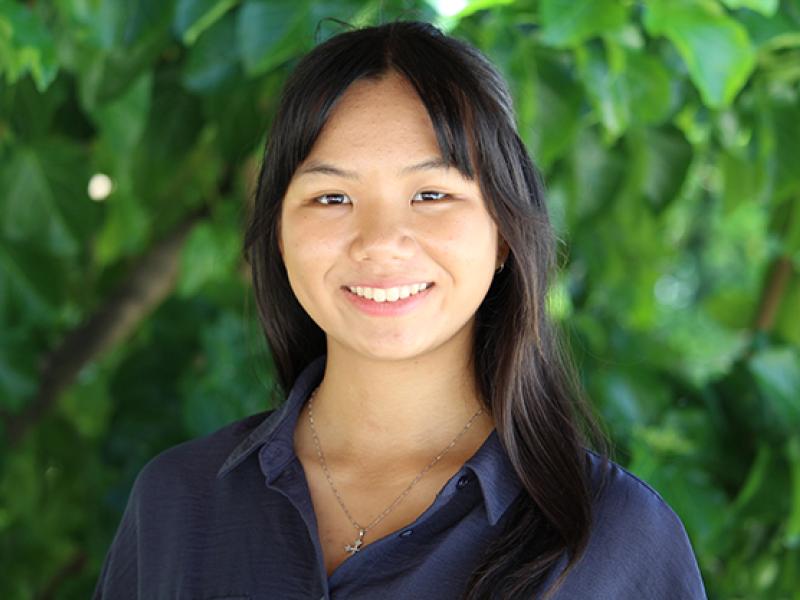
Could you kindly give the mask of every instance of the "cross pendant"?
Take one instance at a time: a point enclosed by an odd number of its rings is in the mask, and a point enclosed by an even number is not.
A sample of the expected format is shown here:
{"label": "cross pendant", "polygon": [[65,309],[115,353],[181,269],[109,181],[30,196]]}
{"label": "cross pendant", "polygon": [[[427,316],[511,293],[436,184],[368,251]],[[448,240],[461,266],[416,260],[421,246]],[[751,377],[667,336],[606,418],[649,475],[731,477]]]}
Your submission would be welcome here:
{"label": "cross pendant", "polygon": [[352,545],[348,544],[344,546],[345,551],[349,552],[351,556],[360,550],[360,548],[362,545],[362,541],[365,533],[365,529],[359,529],[359,536]]}

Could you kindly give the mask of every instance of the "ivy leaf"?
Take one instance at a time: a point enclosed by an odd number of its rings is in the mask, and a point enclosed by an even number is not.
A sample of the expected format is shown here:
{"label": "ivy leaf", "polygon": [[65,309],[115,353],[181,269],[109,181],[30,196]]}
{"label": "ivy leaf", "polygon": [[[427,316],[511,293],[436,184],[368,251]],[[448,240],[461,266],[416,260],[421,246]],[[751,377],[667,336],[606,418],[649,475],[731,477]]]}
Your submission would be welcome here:
{"label": "ivy leaf", "polygon": [[723,4],[729,8],[733,9],[746,8],[769,17],[775,14],[779,6],[779,0],[722,0]]}
{"label": "ivy leaf", "polygon": [[195,294],[204,285],[210,282],[218,281],[234,271],[239,255],[239,236],[236,228],[226,223],[210,222],[206,221],[199,224],[192,230],[182,251],[180,273],[177,286],[178,295],[186,297]]}
{"label": "ivy leaf", "polygon": [[631,122],[645,124],[663,121],[668,116],[671,100],[670,74],[660,61],[642,52],[626,48],[609,39],[605,39],[605,53],[596,47],[584,46],[575,49],[579,72],[599,120],[603,123],[609,141],[613,141],[623,134]]}
{"label": "ivy leaf", "polygon": [[663,209],[668,203],[676,198],[686,178],[692,157],[692,148],[683,135],[674,128],[659,129],[649,128],[632,137],[632,143],[634,162],[641,167],[641,179],[639,180],[643,194],[656,211]]}
{"label": "ivy leaf", "polygon": [[[26,401],[36,390],[39,375],[35,359],[36,353],[29,337],[24,335],[24,329],[16,326],[15,331],[5,327],[0,334],[0,408],[14,413],[20,410]],[[0,258],[4,252],[0,247]],[[0,298],[0,307],[4,303]]]}
{"label": "ivy leaf", "polygon": [[7,81],[13,83],[26,73],[30,72],[38,90],[42,93],[55,78],[58,70],[58,62],[54,43],[51,35],[42,22],[27,5],[11,0],[0,0],[0,72],[5,72]]}
{"label": "ivy leaf", "polygon": [[185,44],[192,46],[201,34],[226,14],[231,8],[237,4],[238,0],[177,0],[173,25],[173,29],[182,39]]}
{"label": "ivy leaf", "polygon": [[204,435],[232,421],[267,409],[266,399],[255,376],[252,336],[255,330],[249,328],[239,313],[226,311],[219,314],[215,320],[207,324],[201,333],[202,341],[200,351],[192,367],[186,370],[179,383],[183,398],[183,421],[187,430],[192,436]]}
{"label": "ivy leaf", "polygon": [[0,172],[0,189],[5,190],[4,200],[0,200],[3,214],[2,232],[4,237],[10,240],[21,241],[25,239],[36,238],[40,239],[42,245],[55,255],[68,256],[75,255],[78,251],[78,241],[69,226],[56,201],[56,195],[49,182],[40,156],[31,148],[20,148]]}
{"label": "ivy leaf", "polygon": [[247,74],[253,76],[266,72],[289,58],[296,53],[295,42],[290,41],[289,36],[297,30],[298,24],[305,20],[307,13],[304,3],[296,0],[247,0],[238,11],[237,38],[239,52]]}
{"label": "ivy leaf", "polygon": [[574,47],[597,35],[602,32],[622,26],[626,22],[627,16],[627,8],[617,0],[542,0],[540,7],[540,16],[542,28],[540,38],[542,43],[557,47]]}
{"label": "ivy leaf", "polygon": [[774,177],[773,201],[777,204],[791,198],[797,198],[800,194],[800,169],[798,169],[797,158],[800,153],[800,105],[798,105],[798,97],[796,94],[788,98],[771,95],[763,100],[763,106],[767,110],[772,130],[771,135],[774,145],[769,157]]}
{"label": "ivy leaf", "polygon": [[29,322],[48,323],[54,318],[56,309],[64,300],[65,290],[64,264],[49,253],[44,252],[40,245],[28,240],[17,242],[5,240],[0,246],[0,314],[4,320],[17,326],[22,326]]}
{"label": "ivy leaf", "polygon": [[556,60],[552,60],[546,55],[542,55],[536,63],[537,79],[532,91],[536,103],[533,120],[527,133],[531,141],[534,159],[541,168],[546,169],[556,160],[570,150],[581,124],[581,107],[583,96],[581,88],[574,78],[570,70]]}
{"label": "ivy leaf", "polygon": [[652,0],[646,4],[644,24],[651,35],[667,37],[675,46],[686,64],[690,77],[698,89],[705,103],[713,109],[728,106],[747,81],[755,66],[756,54],[746,29],[739,23],[728,16],[716,3],[685,0]]}
{"label": "ivy leaf", "polygon": [[797,400],[800,389],[800,358],[794,349],[787,347],[765,349],[753,355],[749,361],[749,368],[753,375],[765,401],[784,425],[787,430],[794,431],[800,430],[800,404]]}
{"label": "ivy leaf", "polygon": [[129,193],[122,191],[111,194],[105,203],[106,217],[102,227],[93,241],[93,248],[95,259],[100,266],[107,266],[117,261],[120,257],[137,254],[143,251],[152,229],[151,217],[147,212],[142,202],[137,198]]}
{"label": "ivy leaf", "polygon": [[216,87],[239,71],[239,54],[237,50],[237,20],[234,13],[229,13],[201,35],[190,52],[182,74],[182,80],[187,89],[201,93],[206,92]]}

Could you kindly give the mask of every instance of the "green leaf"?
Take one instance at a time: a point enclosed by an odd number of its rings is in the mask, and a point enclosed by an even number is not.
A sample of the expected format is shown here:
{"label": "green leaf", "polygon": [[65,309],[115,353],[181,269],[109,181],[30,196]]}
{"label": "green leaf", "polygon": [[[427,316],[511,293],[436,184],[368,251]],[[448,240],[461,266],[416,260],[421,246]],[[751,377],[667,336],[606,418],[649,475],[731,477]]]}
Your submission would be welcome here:
{"label": "green leaf", "polygon": [[177,286],[178,295],[186,297],[197,293],[202,286],[210,282],[218,281],[230,275],[235,269],[239,255],[239,233],[236,228],[222,222],[204,222],[197,225],[190,234],[182,251],[180,273]]}
{"label": "green leaf", "polygon": [[[753,43],[760,48],[768,48],[797,47],[800,43],[800,28],[797,21],[792,18],[788,11],[781,11],[769,16],[755,12],[745,12],[737,14],[737,20],[745,26]],[[778,64],[785,64],[787,60],[781,59]]]}
{"label": "green leaf", "polygon": [[131,187],[129,182],[131,163],[130,158],[141,138],[147,122],[150,111],[153,82],[153,73],[148,71],[144,73],[130,85],[124,93],[113,100],[97,106],[91,113],[91,118],[99,130],[97,134],[97,150],[95,154],[102,163],[98,167],[108,173],[115,181],[115,187]]}
{"label": "green leaf", "polygon": [[705,104],[713,108],[728,106],[747,81],[755,65],[756,54],[745,28],[739,23],[728,16],[713,2],[697,0],[649,0],[646,4],[644,23],[650,34],[665,36],[674,44],[687,66],[690,77],[699,90]]}
{"label": "green leaf", "polygon": [[[205,184],[216,171],[216,165],[204,164],[203,156],[193,156],[204,142],[211,147],[210,132],[205,125],[202,104],[199,97],[190,93],[179,84],[180,73],[178,64],[164,70],[155,82],[147,124],[131,159],[133,186],[131,191],[141,203],[163,204],[160,212],[162,219],[166,214],[181,215],[186,209],[184,202],[190,202],[195,206],[205,200],[196,187],[200,184]],[[194,164],[193,172],[180,176],[181,172],[193,158],[198,158],[200,164]]]}
{"label": "green leaf", "polygon": [[[10,90],[7,98],[8,122],[13,130],[18,136],[26,141],[33,141],[51,134],[57,111],[66,103],[69,96],[69,84],[64,77],[58,78],[43,92],[39,91],[31,78],[25,77],[17,82]],[[0,110],[7,109],[3,106]]]}
{"label": "green leaf", "polygon": [[82,436],[88,438],[97,438],[106,431],[113,407],[113,403],[108,390],[108,373],[95,363],[84,368],[80,373],[75,383],[63,393],[59,400],[59,412],[65,416]]}
{"label": "green leaf", "polygon": [[572,147],[569,169],[571,176],[568,182],[568,230],[572,230],[585,221],[589,222],[612,205],[620,188],[628,167],[627,161],[617,152],[602,143],[598,131],[594,128],[584,128],[578,134]]}
{"label": "green leaf", "polygon": [[752,373],[761,392],[763,400],[771,409],[788,431],[795,431],[800,430],[800,404],[798,400],[800,388],[800,358],[794,349],[787,347],[778,347],[763,350],[753,355],[749,361],[749,368]]}
{"label": "green leaf", "polygon": [[170,27],[172,12],[172,2],[168,0],[142,0],[134,3],[120,3],[126,8],[113,18],[121,20],[118,26],[120,30],[114,34],[120,39],[116,39],[107,52],[95,53],[82,65],[82,76],[79,80],[81,101],[84,108],[90,111],[100,104],[110,101],[125,92],[129,86],[140,80],[141,76],[152,67],[159,57],[171,54],[169,45],[173,43]]}
{"label": "green leaf", "polygon": [[735,511],[739,512],[745,509],[748,505],[760,491],[766,479],[771,464],[773,460],[772,448],[767,443],[763,443],[758,446],[757,455],[749,471],[746,479],[734,501],[732,508]]}
{"label": "green leaf", "polygon": [[100,266],[106,266],[113,263],[123,256],[135,255],[143,251],[151,231],[151,217],[147,212],[142,202],[134,196],[124,192],[114,193],[103,203],[106,209],[106,217],[102,227],[94,240],[93,249],[95,257]]}
{"label": "green leaf", "polygon": [[193,45],[201,34],[226,14],[240,0],[177,0],[177,4],[173,24],[174,31],[180,36],[185,44]]}
{"label": "green leaf", "polygon": [[631,150],[632,160],[641,168],[639,182],[641,191],[654,209],[661,210],[677,198],[686,178],[692,158],[692,147],[682,134],[674,128],[649,128],[631,137]]}
{"label": "green leaf", "polygon": [[595,112],[599,118],[607,132],[610,140],[614,140],[622,134],[628,126],[630,117],[627,85],[623,74],[619,72],[614,72],[606,62],[602,53],[590,47],[580,47],[575,50],[580,74],[595,108]]}
{"label": "green leaf", "polygon": [[12,0],[0,0],[0,72],[5,72],[7,81],[13,83],[26,73],[30,72],[38,90],[42,93],[55,78],[58,70],[58,62],[52,36],[38,16],[26,5]]}
{"label": "green leaf", "polygon": [[522,133],[529,137],[534,160],[542,169],[546,169],[556,160],[570,150],[581,124],[581,104],[583,100],[582,91],[568,66],[563,64],[543,52],[536,64],[536,83],[531,90],[536,102],[533,120],[528,131]]}
{"label": "green leaf", "polygon": [[773,202],[777,204],[789,199],[796,202],[800,195],[800,169],[798,169],[797,158],[800,154],[800,105],[798,101],[799,96],[795,94],[787,98],[771,96],[765,99],[768,116],[772,127],[771,140],[774,145],[769,155],[770,166],[773,170],[774,176],[772,195]]}
{"label": "green leaf", "polygon": [[725,211],[730,212],[747,202],[762,202],[770,191],[767,185],[767,179],[765,170],[760,162],[739,157],[727,152],[721,152],[716,162],[722,179],[721,197]]}
{"label": "green leaf", "polygon": [[247,327],[240,313],[226,312],[221,313],[202,330],[202,347],[191,368],[181,377],[180,386],[183,398],[183,420],[188,431],[193,435],[204,435],[234,420],[267,409],[266,399],[256,378],[254,370],[255,361],[252,335],[255,331]]}
{"label": "green leaf", "polygon": [[6,240],[0,246],[0,315],[19,326],[29,322],[49,323],[54,319],[56,309],[65,298],[65,281],[63,265],[60,261],[56,260],[35,239],[16,242]]}
{"label": "green leaf", "polygon": [[629,437],[636,427],[657,423],[659,417],[669,405],[670,392],[659,378],[647,370],[630,370],[614,369],[595,374],[591,381],[592,396],[597,398],[605,420],[609,423],[615,436],[625,439]]}
{"label": "green leaf", "polygon": [[777,12],[779,5],[779,0],[722,0],[723,4],[732,9],[745,8],[749,9],[767,16],[772,16]]}
{"label": "green leaf", "polygon": [[182,74],[182,81],[188,89],[198,92],[206,92],[218,86],[239,71],[239,55],[237,49],[237,21],[234,13],[230,13],[202,34],[190,52]]}
{"label": "green leaf", "polygon": [[625,132],[629,125],[657,123],[666,119],[670,110],[671,100],[670,74],[659,60],[643,52],[626,48],[607,38],[602,53],[599,48],[590,46],[580,47],[575,50],[580,75],[597,114],[607,133],[608,141],[613,141]]}
{"label": "green leaf", "polygon": [[302,26],[307,16],[307,8],[304,2],[295,0],[246,0],[238,12],[237,37],[239,52],[247,74],[253,76],[266,72],[296,54],[298,45],[312,40],[302,40],[298,25]]}
{"label": "green leaf", "polygon": [[668,116],[671,108],[671,74],[659,58],[644,52],[627,50],[624,55],[624,73],[627,90],[627,97],[632,123],[655,124],[663,122]]}
{"label": "green leaf", "polygon": [[790,505],[792,508],[787,521],[785,538],[787,546],[791,548],[796,548],[800,547],[800,436],[795,435],[787,441],[787,455],[789,459],[791,467],[791,490],[792,500]]}
{"label": "green leaf", "polygon": [[56,255],[68,256],[76,254],[79,247],[77,241],[56,201],[55,193],[48,180],[46,171],[40,156],[32,148],[20,148],[0,172],[0,189],[5,190],[4,199],[0,199],[3,216],[2,233],[6,239],[18,241],[31,238],[39,238],[43,246]]}
{"label": "green leaf", "polygon": [[237,79],[235,83],[216,90],[204,99],[204,108],[210,122],[214,124],[217,135],[215,146],[223,158],[230,164],[239,164],[249,156],[262,140],[268,123],[268,116],[263,108],[264,98],[276,99],[283,79],[278,73],[257,80],[241,81]]}
{"label": "green leaf", "polygon": [[[26,324],[17,320],[14,327],[5,326],[0,333],[0,409],[13,413],[18,412],[24,405],[27,400],[36,390],[38,384],[39,374],[37,366],[35,345],[26,333],[27,329]],[[4,270],[6,259],[2,246],[0,246],[0,315],[4,314],[2,294],[11,292],[10,286],[14,283],[5,279]]]}
{"label": "green leaf", "polygon": [[542,27],[540,38],[542,43],[557,47],[574,47],[597,35],[602,32],[624,25],[627,20],[627,10],[624,4],[617,0],[542,0],[540,7],[540,18]]}

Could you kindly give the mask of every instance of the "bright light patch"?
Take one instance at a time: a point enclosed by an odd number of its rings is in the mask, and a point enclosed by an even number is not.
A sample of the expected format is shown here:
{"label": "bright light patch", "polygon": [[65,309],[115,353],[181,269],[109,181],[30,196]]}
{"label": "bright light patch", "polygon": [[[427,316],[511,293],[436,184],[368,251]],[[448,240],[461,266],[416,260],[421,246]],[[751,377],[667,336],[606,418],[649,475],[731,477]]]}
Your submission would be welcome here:
{"label": "bright light patch", "polygon": [[98,173],[91,177],[88,186],[88,194],[91,199],[95,201],[104,201],[109,195],[113,188],[113,182],[106,174]]}
{"label": "bright light patch", "polygon": [[439,14],[445,16],[455,16],[468,6],[468,0],[432,0],[430,3]]}

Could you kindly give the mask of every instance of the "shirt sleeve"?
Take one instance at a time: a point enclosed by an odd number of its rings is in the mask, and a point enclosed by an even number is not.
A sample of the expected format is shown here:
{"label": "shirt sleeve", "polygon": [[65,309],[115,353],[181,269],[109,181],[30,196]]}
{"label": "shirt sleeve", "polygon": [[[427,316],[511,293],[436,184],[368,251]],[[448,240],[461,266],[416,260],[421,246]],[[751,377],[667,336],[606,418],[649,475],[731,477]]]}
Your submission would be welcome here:
{"label": "shirt sleeve", "polygon": [[685,528],[678,516],[655,490],[614,463],[610,463],[606,485],[596,504],[595,521],[585,553],[567,576],[554,597],[559,600],[586,598],[597,600],[703,600],[707,598],[698,564]]}

